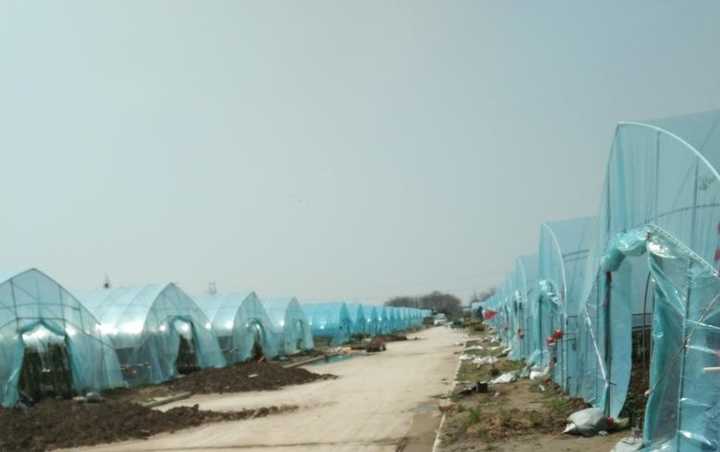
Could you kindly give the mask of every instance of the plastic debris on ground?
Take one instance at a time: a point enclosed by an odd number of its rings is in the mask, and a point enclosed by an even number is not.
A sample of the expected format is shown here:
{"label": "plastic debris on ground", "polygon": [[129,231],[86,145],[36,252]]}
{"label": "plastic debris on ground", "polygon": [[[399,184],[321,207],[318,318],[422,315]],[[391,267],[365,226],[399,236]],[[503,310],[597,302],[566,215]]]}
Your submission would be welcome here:
{"label": "plastic debris on ground", "polygon": [[487,356],[483,357],[475,358],[472,360],[473,364],[480,365],[490,365],[494,364],[498,362],[498,358],[497,358],[493,356]]}
{"label": "plastic debris on ground", "polygon": [[465,351],[483,351],[484,349],[484,347],[478,345],[476,346],[465,347]]}
{"label": "plastic debris on ground", "polygon": [[618,442],[611,452],[632,452],[641,450],[643,445],[642,439],[638,437],[627,437]]}
{"label": "plastic debris on ground", "polygon": [[547,368],[541,369],[534,368],[530,370],[529,379],[532,380],[542,379],[546,378],[549,374],[549,367],[545,367]]}
{"label": "plastic debris on ground", "polygon": [[600,431],[607,430],[608,426],[608,419],[605,415],[602,409],[596,408],[588,408],[575,412],[568,417],[568,424],[563,433],[577,434],[585,436],[594,436]]}
{"label": "plastic debris on ground", "polygon": [[490,384],[506,384],[515,382],[518,379],[517,372],[507,372],[490,381]]}

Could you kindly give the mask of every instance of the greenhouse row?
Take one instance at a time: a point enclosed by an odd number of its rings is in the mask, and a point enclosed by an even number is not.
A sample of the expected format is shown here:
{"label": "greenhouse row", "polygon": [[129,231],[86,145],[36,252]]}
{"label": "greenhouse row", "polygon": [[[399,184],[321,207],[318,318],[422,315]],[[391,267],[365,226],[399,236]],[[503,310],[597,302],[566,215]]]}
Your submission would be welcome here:
{"label": "greenhouse row", "polygon": [[0,274],[0,403],[4,406],[13,406],[26,395],[41,392],[46,386],[63,388],[69,393],[84,393],[112,388],[160,383],[197,369],[221,367],[261,357],[272,359],[314,349],[316,341],[323,341],[329,346],[338,346],[349,342],[353,336],[375,336],[419,327],[428,310],[345,303],[300,303],[295,297],[261,300],[255,292],[246,293],[210,294],[192,297],[174,283],[128,288],[103,288],[92,292],[72,294],[45,273],[33,268],[17,273]]}
{"label": "greenhouse row", "polygon": [[[720,277],[718,270],[720,251],[720,110],[661,120],[618,123],[607,163],[600,210],[595,217],[548,222],[540,226],[537,253],[519,257],[493,298],[480,305],[484,318],[493,324],[502,341],[513,348],[511,356],[544,371],[571,396],[578,397],[603,410],[609,418],[630,417],[633,426],[642,426],[644,450],[720,451]],[[635,420],[627,402],[632,397],[644,399],[644,408]],[[641,394],[629,393],[641,385]]]}

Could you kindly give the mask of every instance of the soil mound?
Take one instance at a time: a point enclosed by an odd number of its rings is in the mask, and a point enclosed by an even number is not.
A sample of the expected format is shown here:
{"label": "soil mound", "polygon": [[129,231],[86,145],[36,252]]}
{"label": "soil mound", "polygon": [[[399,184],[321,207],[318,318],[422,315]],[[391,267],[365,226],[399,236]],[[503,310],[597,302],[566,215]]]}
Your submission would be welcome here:
{"label": "soil mound", "polygon": [[275,364],[264,362],[247,362],[228,367],[215,369],[205,369],[166,383],[171,390],[179,392],[186,391],[196,394],[227,393],[266,390],[275,390],[285,386],[308,383],[319,380],[333,379],[338,377],[328,374],[317,374],[302,368],[285,368]]}
{"label": "soil mound", "polygon": [[55,400],[50,399],[41,402],[30,408],[0,409],[0,451],[42,451],[59,448],[77,447],[135,439],[144,439],[161,432],[170,432],[211,422],[232,421],[265,416],[281,412],[296,410],[295,406],[270,407],[232,412],[217,412],[200,410],[197,405],[190,407],[177,407],[164,412],[158,411],[125,401],[107,400],[101,403],[80,403],[70,400]]}

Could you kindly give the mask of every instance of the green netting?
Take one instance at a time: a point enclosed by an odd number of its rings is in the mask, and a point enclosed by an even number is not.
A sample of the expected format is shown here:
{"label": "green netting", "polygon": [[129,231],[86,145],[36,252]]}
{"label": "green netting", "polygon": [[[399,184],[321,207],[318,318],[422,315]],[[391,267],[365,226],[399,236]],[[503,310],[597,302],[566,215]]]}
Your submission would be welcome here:
{"label": "green netting", "polygon": [[212,329],[217,337],[225,359],[230,363],[235,363],[249,360],[259,351],[267,358],[273,358],[279,355],[282,348],[282,331],[276,328],[255,292],[243,293],[209,294],[196,297],[198,304],[212,321]]}
{"label": "green netting", "polygon": [[188,352],[197,367],[205,368],[225,366],[225,362],[209,319],[190,297],[175,285],[171,283],[130,288],[101,289],[81,296],[82,301],[100,321],[102,330],[109,338],[116,351],[126,380],[132,385],[164,382],[177,376],[181,347],[185,346],[191,348]]}
{"label": "green netting", "polygon": [[314,346],[313,338],[311,328],[308,320],[297,299],[293,297],[285,298],[264,298],[262,302],[276,330],[281,334],[282,340],[282,345],[281,349],[283,354],[290,355],[303,351],[312,350]]}
{"label": "green netting", "polygon": [[330,339],[330,344],[334,346],[341,345],[349,341],[352,333],[353,323],[346,304],[337,302],[332,302],[328,303],[303,303],[302,307],[310,323],[313,335],[317,337],[324,337]]}
{"label": "green netting", "polygon": [[7,407],[14,406],[19,399],[18,386],[27,349],[44,350],[52,343],[62,344],[67,348],[72,388],[77,393],[101,390],[124,385],[119,363],[110,342],[103,336],[101,326],[94,316],[71,294],[50,277],[34,268],[22,272],[0,274],[0,404]]}

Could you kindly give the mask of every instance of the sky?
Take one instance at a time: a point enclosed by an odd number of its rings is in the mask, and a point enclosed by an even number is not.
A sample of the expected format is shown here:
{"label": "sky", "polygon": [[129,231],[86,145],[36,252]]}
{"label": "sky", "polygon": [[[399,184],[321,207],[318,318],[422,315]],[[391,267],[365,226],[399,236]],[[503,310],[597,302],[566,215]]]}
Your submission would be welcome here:
{"label": "sky", "polygon": [[301,298],[382,301],[392,296],[443,290],[463,297],[500,283],[518,255],[536,253],[541,222],[596,214],[614,127],[618,121],[661,117],[720,108],[720,1],[640,1],[308,1],[8,1],[0,0],[0,269],[40,268],[69,288],[83,290],[99,287],[107,273],[115,286],[175,281],[192,293],[202,292],[212,280],[221,292],[252,289],[262,296],[293,295]]}

